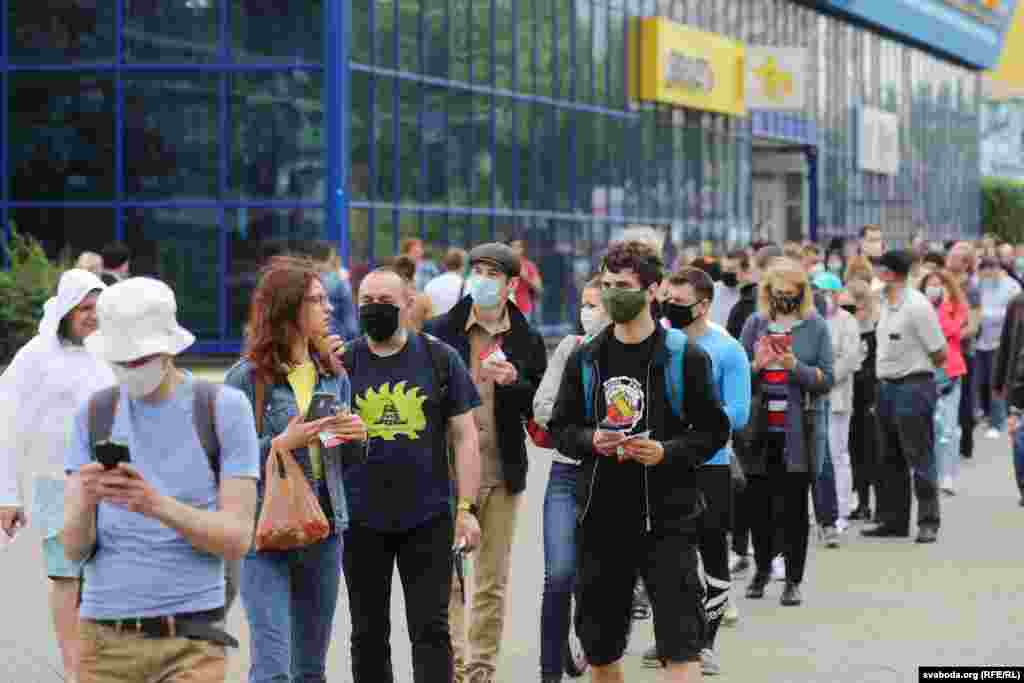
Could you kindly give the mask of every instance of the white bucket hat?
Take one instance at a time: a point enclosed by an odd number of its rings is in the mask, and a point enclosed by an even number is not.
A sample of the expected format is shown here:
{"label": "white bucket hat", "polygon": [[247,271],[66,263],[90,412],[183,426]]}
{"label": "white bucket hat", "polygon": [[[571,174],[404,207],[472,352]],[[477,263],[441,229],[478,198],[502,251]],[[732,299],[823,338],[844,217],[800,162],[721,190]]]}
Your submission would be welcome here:
{"label": "white bucket hat", "polygon": [[176,319],[176,300],[173,292],[163,281],[135,276],[107,288],[99,297],[97,303],[98,330],[84,341],[87,350],[108,362],[126,362],[157,354],[179,355],[196,341],[194,335],[180,326]]}

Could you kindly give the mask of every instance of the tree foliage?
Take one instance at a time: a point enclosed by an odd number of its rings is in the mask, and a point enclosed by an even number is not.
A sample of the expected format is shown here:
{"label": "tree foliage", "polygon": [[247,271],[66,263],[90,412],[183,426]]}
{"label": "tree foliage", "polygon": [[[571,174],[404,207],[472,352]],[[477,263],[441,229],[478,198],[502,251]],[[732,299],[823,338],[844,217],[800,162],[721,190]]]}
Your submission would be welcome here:
{"label": "tree foliage", "polygon": [[996,236],[1010,243],[1017,244],[1024,242],[1024,182],[1000,178],[987,178],[982,181],[982,226],[984,234]]}

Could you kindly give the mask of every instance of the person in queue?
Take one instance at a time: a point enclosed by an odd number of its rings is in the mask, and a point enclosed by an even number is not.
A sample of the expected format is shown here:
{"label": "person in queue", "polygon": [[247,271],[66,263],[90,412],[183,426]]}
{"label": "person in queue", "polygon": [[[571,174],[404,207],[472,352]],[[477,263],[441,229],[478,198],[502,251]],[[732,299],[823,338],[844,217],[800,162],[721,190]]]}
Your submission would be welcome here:
{"label": "person in queue", "polygon": [[[355,403],[354,409],[367,426],[370,441],[366,455],[349,464],[345,472],[350,519],[344,545],[344,568],[352,624],[351,651],[354,683],[394,682],[390,643],[390,611],[392,580],[396,566],[403,586],[415,682],[451,681],[455,673],[449,625],[449,600],[455,547],[460,554],[472,552],[480,544],[480,527],[475,514],[480,475],[478,439],[473,413],[481,401],[466,366],[452,347],[400,324],[417,295],[407,278],[390,268],[378,268],[363,278],[358,297],[360,326],[365,336],[348,345],[343,356]],[[448,471],[450,450],[459,499],[453,507],[453,483]]]}
{"label": "person in queue", "polygon": [[[555,683],[562,680],[564,669],[564,655],[571,625],[570,601],[574,588],[576,572],[576,484],[580,463],[551,448],[552,462],[543,504],[544,552],[545,567],[544,584],[541,608],[541,683]],[[561,341],[552,356],[534,400],[534,419],[541,428],[547,428],[568,359],[580,344],[592,339],[608,325],[609,320],[601,302],[601,281],[595,277],[583,288],[579,322],[584,334],[571,334]]]}
{"label": "person in queue", "polygon": [[954,494],[960,467],[960,436],[959,411],[963,378],[966,374],[966,366],[961,349],[961,334],[967,323],[968,312],[966,302],[956,280],[946,270],[936,270],[922,278],[919,288],[936,310],[948,350],[944,367],[936,372],[938,395],[935,418],[935,457],[937,465],[940,489],[950,495]]}
{"label": "person in queue", "polygon": [[703,511],[696,470],[726,446],[730,430],[729,419],[715,394],[712,361],[698,343],[689,343],[681,332],[660,327],[650,312],[662,281],[662,259],[645,243],[630,241],[611,244],[602,266],[602,302],[614,324],[574,351],[567,363],[549,426],[560,453],[583,462],[577,478],[578,549],[576,630],[597,683],[623,682],[622,657],[628,644],[635,580],[641,575],[652,601],[657,654],[665,668],[665,680],[676,683],[701,680],[701,653],[708,643],[702,579],[699,573],[697,543],[699,518]]}
{"label": "person in queue", "polygon": [[850,422],[849,445],[853,485],[857,498],[857,506],[849,515],[849,521],[868,521],[872,520],[871,491],[873,487],[877,494],[876,469],[878,458],[878,428],[876,414],[877,390],[876,366],[878,297],[871,289],[869,281],[855,279],[847,283],[845,293],[840,295],[840,306],[853,315],[858,323],[863,361],[854,375],[853,388],[853,411]]}
{"label": "person in queue", "polygon": [[[822,400],[834,385],[832,345],[827,324],[815,310],[810,282],[800,264],[785,260],[776,263],[762,279],[758,313],[746,323],[740,340],[752,361],[752,382],[757,421],[751,423],[743,464],[748,480],[748,495],[751,508],[756,572],[747,590],[747,598],[762,599],[771,576],[771,562],[776,551],[780,549],[785,560],[786,584],[780,602],[785,606],[802,605],[801,585],[806,564],[809,530],[808,494],[820,460],[817,448],[816,420],[824,419]],[[782,547],[776,548],[775,539],[778,528]],[[808,418],[816,422],[812,425],[805,424]]]}
{"label": "person in queue", "polygon": [[[750,364],[743,347],[721,326],[711,322],[710,315],[718,289],[707,274],[695,268],[684,268],[668,278],[664,313],[672,328],[684,331],[689,342],[698,343],[712,361],[715,391],[730,421],[731,431],[736,432],[746,426],[750,408]],[[700,519],[699,546],[707,587],[705,609],[708,621],[707,639],[701,653],[702,670],[705,675],[718,675],[721,669],[715,649],[716,637],[730,599],[730,582],[728,533],[732,527],[733,476],[730,461],[735,456],[727,445],[697,470],[698,487],[707,502],[707,508]],[[645,664],[660,665],[655,647],[644,654]]]}
{"label": "person in queue", "polygon": [[[239,645],[224,629],[226,595],[225,560],[237,560],[249,550],[253,535],[259,451],[251,408],[243,395],[232,388],[207,384],[178,368],[174,359],[192,345],[196,338],[176,322],[177,302],[168,284],[139,276],[106,288],[96,301],[98,330],[85,338],[85,350],[109,363],[118,384],[96,393],[78,410],[65,456],[65,470],[71,475],[66,488],[62,537],[67,560],[85,564],[79,624],[78,682],[85,683],[156,680],[166,683],[225,683],[227,667],[226,647]],[[204,411],[217,448],[215,462],[207,448],[196,416]]]}
{"label": "person in queue", "polygon": [[[481,481],[475,503],[466,501],[478,514],[481,530],[481,545],[475,555],[475,586],[470,607],[465,604],[460,586],[453,580],[450,620],[455,656],[455,682],[485,683],[494,680],[504,626],[512,545],[525,488],[528,463],[523,423],[532,416],[534,396],[547,367],[547,351],[542,337],[510,299],[520,272],[520,259],[508,244],[490,243],[476,246],[469,255],[471,273],[466,284],[467,296],[448,313],[428,321],[424,330],[454,348],[470,371],[483,403],[472,411],[480,437]],[[467,610],[471,613],[468,638],[465,634]],[[458,493],[471,498],[472,491]]]}
{"label": "person in queue", "polygon": [[934,445],[934,417],[937,399],[935,368],[944,368],[947,357],[947,343],[935,309],[922,292],[907,287],[907,279],[912,263],[912,256],[902,249],[885,252],[880,262],[879,275],[886,283],[878,327],[877,373],[879,380],[878,413],[880,442],[878,526],[860,532],[867,537],[909,537],[911,505],[911,470],[918,506],[918,543],[935,543],[940,525],[940,507]]}
{"label": "person in queue", "polygon": [[[325,681],[326,657],[330,643],[341,578],[341,535],[349,524],[342,461],[347,453],[365,449],[366,425],[357,414],[347,412],[305,421],[314,394],[327,393],[334,397],[337,406],[352,405],[349,379],[333,354],[319,351],[329,333],[331,308],[328,297],[312,262],[276,256],[264,270],[251,301],[243,358],[229,370],[225,383],[240,390],[251,403],[258,431],[261,473],[272,449],[292,452],[331,526],[327,537],[313,545],[286,551],[250,550],[243,560],[240,592],[251,632],[249,683]],[[320,439],[320,433],[332,433],[345,442],[328,448]],[[261,477],[258,491],[261,507],[267,484]]]}

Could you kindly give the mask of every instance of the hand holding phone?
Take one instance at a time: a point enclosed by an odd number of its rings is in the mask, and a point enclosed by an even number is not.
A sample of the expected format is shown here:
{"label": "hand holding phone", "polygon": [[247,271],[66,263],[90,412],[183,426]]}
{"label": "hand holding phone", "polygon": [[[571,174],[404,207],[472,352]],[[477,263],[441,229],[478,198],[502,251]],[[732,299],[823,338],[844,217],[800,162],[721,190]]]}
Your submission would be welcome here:
{"label": "hand holding phone", "polygon": [[127,446],[107,440],[96,443],[94,448],[96,461],[103,465],[106,470],[111,470],[117,467],[121,463],[131,463],[130,451]]}

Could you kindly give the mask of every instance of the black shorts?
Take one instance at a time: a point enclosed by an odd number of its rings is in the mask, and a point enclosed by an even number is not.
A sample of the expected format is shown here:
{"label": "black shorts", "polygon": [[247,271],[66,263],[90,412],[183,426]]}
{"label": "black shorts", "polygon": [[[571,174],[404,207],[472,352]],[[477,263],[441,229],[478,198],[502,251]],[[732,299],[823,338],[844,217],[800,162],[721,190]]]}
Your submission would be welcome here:
{"label": "black shorts", "polygon": [[596,666],[606,666],[621,659],[627,648],[632,618],[633,592],[637,577],[642,577],[652,606],[657,651],[664,662],[691,662],[700,660],[700,653],[706,642],[707,620],[704,608],[704,587],[699,572],[695,536],[687,534],[627,534],[600,526],[588,528],[584,526],[578,533],[577,597],[576,630],[589,662]]}
{"label": "black shorts", "polygon": [[697,469],[696,473],[698,489],[704,497],[707,508],[699,520],[703,530],[719,530],[724,532],[732,529],[733,521],[733,496],[732,473],[729,465],[706,465]]}

